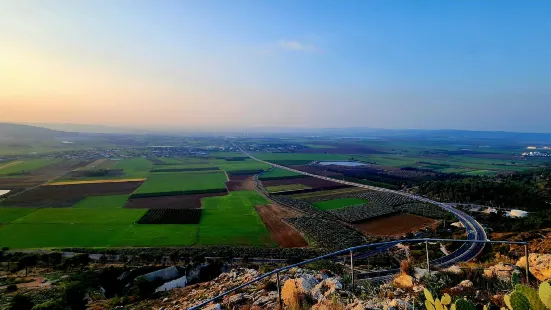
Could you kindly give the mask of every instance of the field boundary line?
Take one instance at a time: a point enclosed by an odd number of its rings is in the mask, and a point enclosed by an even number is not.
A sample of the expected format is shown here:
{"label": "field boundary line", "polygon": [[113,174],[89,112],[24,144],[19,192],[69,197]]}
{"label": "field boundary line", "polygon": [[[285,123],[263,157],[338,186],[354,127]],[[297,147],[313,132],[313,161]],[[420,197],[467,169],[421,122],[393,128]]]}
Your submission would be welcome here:
{"label": "field boundary line", "polygon": [[136,182],[146,181],[146,178],[136,178],[134,179],[123,179],[103,180],[99,180],[77,181],[67,181],[57,182],[45,184],[45,186],[55,186],[68,185],[89,184],[96,184],[115,183]]}
{"label": "field boundary line", "polygon": [[2,169],[10,167],[24,162],[25,161],[14,161],[16,162],[12,162],[2,165],[1,167],[0,165],[0,170],[2,170]]}

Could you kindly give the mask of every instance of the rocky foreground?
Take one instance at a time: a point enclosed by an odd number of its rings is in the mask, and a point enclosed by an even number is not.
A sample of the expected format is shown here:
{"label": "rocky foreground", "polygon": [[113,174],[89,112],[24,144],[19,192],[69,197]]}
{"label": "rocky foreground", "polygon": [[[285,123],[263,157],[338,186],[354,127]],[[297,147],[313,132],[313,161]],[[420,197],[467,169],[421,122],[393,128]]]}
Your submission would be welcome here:
{"label": "rocky foreground", "polygon": [[[434,289],[435,282],[440,282],[453,275],[458,280],[451,286],[443,287],[441,292],[460,298],[467,297],[476,302],[491,302],[504,305],[503,296],[508,292],[502,287],[493,291],[477,286],[477,276],[485,279],[485,286],[489,283],[505,283],[512,290],[511,282],[515,274],[517,278],[523,277],[527,259],[523,257],[515,264],[500,263],[485,267],[479,275],[459,266],[455,266],[436,272],[432,272],[429,278],[427,270],[412,268],[408,272],[404,271],[390,282],[381,284],[360,284],[352,294],[346,280],[328,270],[315,271],[306,269],[294,268],[280,275],[282,303],[283,309],[335,309],[350,310],[373,309],[410,309],[421,307],[424,300],[423,293],[425,288]],[[160,310],[179,309],[187,309],[262,275],[256,269],[238,268],[222,274],[212,281],[191,285],[187,287],[173,290],[169,294],[154,300],[148,300],[125,306],[124,309],[156,309]],[[280,309],[275,274],[211,304],[203,309]],[[541,281],[549,280],[551,276],[551,255],[533,254],[529,257],[531,276]],[[97,304],[90,308],[105,309],[105,305]]]}

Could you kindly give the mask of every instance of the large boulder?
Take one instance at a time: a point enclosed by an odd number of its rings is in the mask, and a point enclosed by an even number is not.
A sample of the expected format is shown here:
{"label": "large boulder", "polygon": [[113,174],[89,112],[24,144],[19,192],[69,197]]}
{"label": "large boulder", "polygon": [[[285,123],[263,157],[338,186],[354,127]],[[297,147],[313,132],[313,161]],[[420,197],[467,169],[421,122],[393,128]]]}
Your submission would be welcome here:
{"label": "large boulder", "polygon": [[[530,273],[540,281],[545,281],[551,279],[551,254],[538,254],[534,253],[529,255],[529,267]],[[526,268],[526,256],[522,256],[516,265],[521,268]]]}
{"label": "large boulder", "polygon": [[393,283],[396,287],[398,287],[402,289],[409,289],[413,288],[414,284],[413,281],[413,277],[409,275],[402,273],[401,274],[394,278]]}
{"label": "large boulder", "polygon": [[296,299],[299,294],[310,294],[311,292],[318,283],[318,282],[312,275],[304,274],[299,277],[300,278],[286,280],[284,284],[281,292],[283,301],[287,306],[294,304]]}
{"label": "large boulder", "polygon": [[506,265],[500,262],[496,265],[492,266],[489,267],[484,270],[484,276],[488,278],[497,278],[501,280],[510,280],[512,276],[512,274],[515,269],[514,267],[510,265]]}
{"label": "large boulder", "polygon": [[341,290],[343,287],[342,285],[337,279],[333,278],[328,278],[319,283],[312,289],[311,294],[314,299],[319,302],[320,301],[329,296],[335,293],[336,293],[337,290]]}

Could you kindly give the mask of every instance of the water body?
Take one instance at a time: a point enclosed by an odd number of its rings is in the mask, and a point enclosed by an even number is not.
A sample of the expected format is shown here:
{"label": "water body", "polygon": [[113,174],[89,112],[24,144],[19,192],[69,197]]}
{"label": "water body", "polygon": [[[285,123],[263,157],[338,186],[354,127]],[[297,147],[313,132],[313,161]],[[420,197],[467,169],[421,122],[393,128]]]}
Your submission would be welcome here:
{"label": "water body", "polygon": [[0,197],[10,192],[10,190],[0,190]]}
{"label": "water body", "polygon": [[327,166],[332,165],[343,166],[352,167],[365,166],[366,164],[360,162],[354,161],[324,161],[322,162],[318,162],[319,165]]}

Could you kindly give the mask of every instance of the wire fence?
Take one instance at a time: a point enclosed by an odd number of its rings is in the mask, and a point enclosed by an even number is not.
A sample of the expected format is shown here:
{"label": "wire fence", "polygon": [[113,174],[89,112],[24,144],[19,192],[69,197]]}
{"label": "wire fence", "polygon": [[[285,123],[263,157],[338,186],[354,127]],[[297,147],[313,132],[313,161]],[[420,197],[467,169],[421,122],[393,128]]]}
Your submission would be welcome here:
{"label": "wire fence", "polygon": [[[382,281],[387,280],[401,271],[398,269],[393,268],[385,270],[365,270],[355,267],[355,260],[357,262],[386,252],[397,245],[402,244],[424,244],[426,260],[425,264],[427,272],[430,274],[432,268],[440,269],[449,267],[463,261],[467,257],[473,258],[480,254],[485,244],[510,244],[523,245],[525,249],[525,254],[528,258],[528,243],[524,242],[476,240],[440,239],[434,239],[415,239],[399,240],[352,247],[307,260],[299,263],[293,264],[267,272],[251,280],[225,292],[202,302],[188,309],[195,310],[206,306],[231,294],[275,275],[278,295],[278,301],[281,309],[283,303],[281,296],[281,274],[293,268],[305,266],[314,263],[324,261],[340,264],[343,270],[349,269],[347,277],[353,292],[357,281],[361,279],[368,279],[371,281]],[[429,249],[429,243],[442,242],[462,243],[469,246],[460,249],[449,255],[431,260]],[[525,275],[527,284],[529,281],[529,265],[527,260]],[[365,250],[370,250],[369,256],[356,255]],[[473,245],[482,245],[482,248],[476,248],[473,250]],[[475,253],[467,253],[472,250],[477,252]]]}

